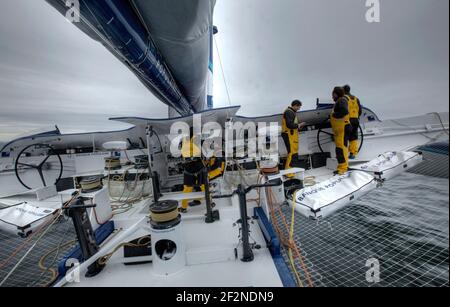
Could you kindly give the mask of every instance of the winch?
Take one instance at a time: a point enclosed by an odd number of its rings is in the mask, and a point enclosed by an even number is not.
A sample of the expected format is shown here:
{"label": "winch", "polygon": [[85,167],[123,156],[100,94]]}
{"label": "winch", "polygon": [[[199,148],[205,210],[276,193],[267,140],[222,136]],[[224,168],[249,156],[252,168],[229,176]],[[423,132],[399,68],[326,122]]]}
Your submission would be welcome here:
{"label": "winch", "polygon": [[274,175],[279,174],[279,167],[277,162],[273,161],[261,161],[260,165],[261,171],[261,173],[267,176],[270,175]]}
{"label": "winch", "polygon": [[150,208],[151,215],[150,216],[150,220],[152,227],[159,228],[166,228],[174,225],[173,224],[179,223],[179,219],[180,215],[178,209],[178,201],[163,201],[153,204]]}
{"label": "winch", "polygon": [[185,248],[182,233],[182,223],[181,216],[178,211],[178,201],[167,200],[169,201],[159,201],[150,206],[150,219],[152,243],[153,267],[155,274],[160,275],[168,275],[176,273],[182,270],[186,265],[186,261]]}
{"label": "winch", "polygon": [[81,188],[81,192],[84,193],[92,193],[101,190],[103,187],[102,180],[102,176],[92,176],[88,177],[83,177],[79,182],[79,184]]}
{"label": "winch", "polygon": [[120,158],[118,157],[106,157],[105,160],[105,170],[109,171],[112,170],[117,170],[121,169],[121,165]]}
{"label": "winch", "polygon": [[[276,161],[272,161],[268,160],[270,161],[262,161],[260,165],[262,175],[267,178],[270,176],[274,176],[280,174],[280,172],[278,164]],[[270,188],[265,189],[263,195],[265,195],[265,193],[269,193],[268,189],[269,189],[271,194],[272,194],[274,199],[273,198],[274,203],[281,204],[285,202],[285,195],[284,186],[281,184]],[[279,179],[276,179],[272,180],[267,180],[267,183],[274,183],[279,182]]]}
{"label": "winch", "polygon": [[92,224],[92,228],[95,230],[106,223],[111,219],[113,215],[109,196],[109,192],[107,187],[103,185],[103,175],[98,175],[94,176],[90,176],[82,177],[75,178],[75,183],[76,187],[80,189],[80,196],[83,200],[86,205],[95,205],[95,207],[91,207],[86,210],[88,214]]}

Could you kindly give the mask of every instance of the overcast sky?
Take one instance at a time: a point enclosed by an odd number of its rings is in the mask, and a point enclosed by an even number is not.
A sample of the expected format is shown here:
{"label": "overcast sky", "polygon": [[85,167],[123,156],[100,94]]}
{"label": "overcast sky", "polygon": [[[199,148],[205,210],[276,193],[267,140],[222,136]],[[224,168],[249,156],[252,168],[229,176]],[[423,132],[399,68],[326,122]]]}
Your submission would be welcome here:
{"label": "overcast sky", "polygon": [[[294,99],[301,99],[307,108],[314,108],[316,97],[329,98],[332,87],[349,82],[364,104],[384,118],[396,118],[436,111],[449,111],[449,0],[381,0],[381,24],[368,24],[365,19],[365,0],[217,0],[215,22],[220,32],[216,37],[231,98],[231,105],[242,105],[241,115],[263,115],[280,112]],[[107,118],[115,116],[165,117],[168,109],[149,93],[133,74],[99,44],[91,40],[43,0],[0,0],[0,140],[22,131],[56,124],[65,132],[123,128],[124,124],[108,122]],[[229,105],[218,58],[216,53],[215,70],[215,106]]]}

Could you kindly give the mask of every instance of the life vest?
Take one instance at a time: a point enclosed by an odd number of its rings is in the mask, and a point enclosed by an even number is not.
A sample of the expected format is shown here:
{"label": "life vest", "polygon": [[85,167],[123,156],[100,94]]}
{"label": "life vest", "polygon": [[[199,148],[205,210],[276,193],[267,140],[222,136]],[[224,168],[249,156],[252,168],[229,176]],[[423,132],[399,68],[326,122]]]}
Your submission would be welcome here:
{"label": "life vest", "polygon": [[[282,132],[285,133],[290,134],[294,134],[295,132],[295,130],[298,136],[298,129],[290,129],[288,128],[286,119],[284,115],[287,111],[290,111],[295,113],[296,115],[294,122],[295,124],[299,124],[299,121],[297,115],[295,111],[289,107],[290,108],[287,108],[283,114],[282,121]],[[294,133],[293,132],[294,130]]]}
{"label": "life vest", "polygon": [[358,119],[359,117],[359,113],[360,111],[358,103],[358,98],[354,96],[347,95],[345,96],[348,101],[348,106],[349,114],[350,118],[354,119],[354,118]]}

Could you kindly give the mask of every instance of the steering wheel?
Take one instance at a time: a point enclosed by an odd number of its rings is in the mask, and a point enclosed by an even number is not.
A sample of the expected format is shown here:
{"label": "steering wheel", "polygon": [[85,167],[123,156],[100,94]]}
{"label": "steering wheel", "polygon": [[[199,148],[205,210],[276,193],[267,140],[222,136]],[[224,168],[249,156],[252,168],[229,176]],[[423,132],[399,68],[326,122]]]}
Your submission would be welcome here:
{"label": "steering wheel", "polygon": [[[59,170],[58,176],[54,183],[56,185],[60,180],[62,176],[63,172],[63,165],[61,157],[54,149],[52,146],[45,144],[34,144],[24,148],[19,154],[16,159],[14,171],[16,176],[18,180],[23,186],[29,190],[33,190],[30,186],[26,184],[21,176],[19,171],[25,169],[32,170],[36,170],[39,175],[43,185],[45,187],[48,185],[45,179],[44,172],[45,171],[58,169],[58,168],[53,168],[53,162],[49,162],[50,159],[57,160],[55,161],[59,166]],[[36,163],[32,162],[25,163],[24,160],[30,156],[26,154],[34,151],[31,149],[48,149],[43,159]],[[34,156],[36,160],[40,158],[39,156]],[[52,159],[55,157],[57,159]]]}
{"label": "steering wheel", "polygon": [[[331,125],[328,120],[321,125],[318,131],[317,136],[317,143],[320,150],[323,154],[325,152],[323,148],[324,146],[334,142],[334,136],[333,132],[325,131],[331,128]],[[358,151],[361,151],[362,147],[364,143],[364,133],[362,128],[360,124],[359,129],[359,141],[360,145]]]}

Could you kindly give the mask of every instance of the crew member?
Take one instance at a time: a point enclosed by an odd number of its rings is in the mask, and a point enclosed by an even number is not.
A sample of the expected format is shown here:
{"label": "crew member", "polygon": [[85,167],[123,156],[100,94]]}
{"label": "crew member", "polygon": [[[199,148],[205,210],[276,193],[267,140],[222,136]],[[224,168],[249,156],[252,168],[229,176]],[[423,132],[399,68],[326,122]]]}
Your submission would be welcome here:
{"label": "crew member", "polygon": [[343,87],[345,96],[348,101],[348,107],[350,119],[351,126],[351,130],[349,134],[349,150],[350,154],[349,159],[356,159],[359,149],[359,144],[358,140],[359,136],[359,131],[360,123],[359,119],[362,114],[362,109],[360,101],[357,97],[351,94],[351,88],[348,84]]}
{"label": "crew member", "polygon": [[[225,161],[219,151],[215,152],[215,156],[206,161],[201,158],[201,150],[196,144],[195,137],[183,139],[182,151],[182,155],[185,160],[184,167],[184,186],[183,193],[192,193],[196,187],[200,188],[203,193],[205,190],[205,184],[218,178],[223,175],[225,168]],[[180,211],[186,214],[188,206],[197,206],[201,204],[201,200],[194,200],[190,202],[188,199],[184,199]],[[205,178],[205,168],[208,168],[208,179]]]}
{"label": "crew member", "polygon": [[288,153],[287,160],[285,165],[285,169],[289,169],[295,167],[299,161],[298,157],[299,145],[299,132],[305,125],[305,123],[299,123],[299,120],[297,116],[297,112],[302,108],[302,104],[298,99],[292,102],[291,106],[286,109],[283,115],[282,122],[282,137],[284,141]]}
{"label": "crew member", "polygon": [[335,105],[330,118],[333,131],[334,135],[334,139],[336,147],[336,157],[338,161],[338,167],[335,173],[341,175],[346,173],[348,169],[348,135],[350,131],[351,127],[348,106],[348,102],[345,96],[344,89],[341,87],[336,87],[333,91],[332,95]]}
{"label": "crew member", "polygon": [[[183,169],[184,167],[184,175],[183,184],[184,186],[183,193],[189,193],[193,192],[195,187],[199,187],[203,192],[205,189],[205,181],[203,177],[204,169],[205,166],[201,157],[201,150],[196,141],[196,137],[192,135],[193,133],[191,128],[191,137],[187,137],[183,138],[182,143],[182,149],[181,151],[184,162]],[[181,209],[180,207],[180,212],[184,213],[187,212],[188,205],[194,206],[202,203],[197,200],[195,200],[189,203],[189,199],[183,199]]]}

